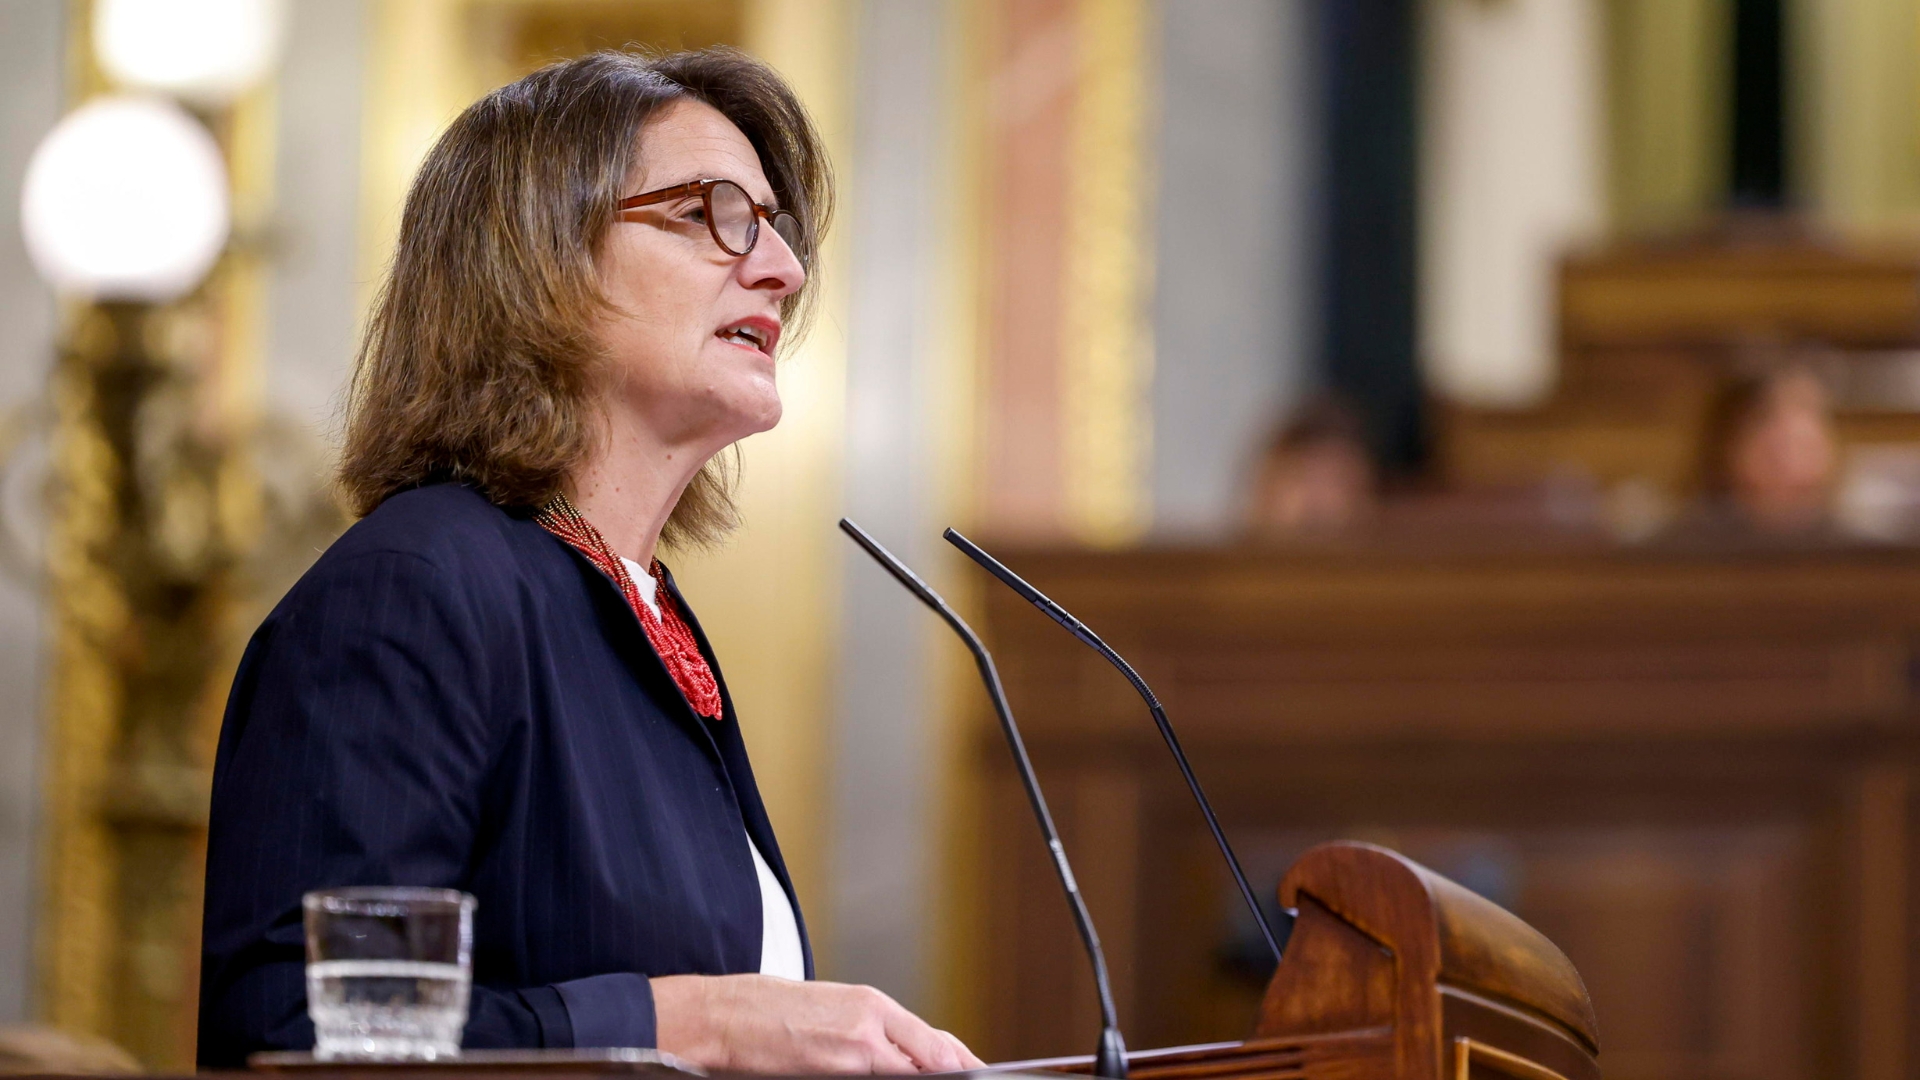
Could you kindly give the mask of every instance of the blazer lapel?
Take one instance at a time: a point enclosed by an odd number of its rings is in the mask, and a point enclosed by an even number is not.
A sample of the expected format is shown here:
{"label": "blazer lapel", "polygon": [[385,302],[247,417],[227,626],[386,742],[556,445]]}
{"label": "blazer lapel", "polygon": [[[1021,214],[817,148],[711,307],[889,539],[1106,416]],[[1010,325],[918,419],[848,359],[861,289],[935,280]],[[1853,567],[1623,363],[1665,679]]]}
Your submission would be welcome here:
{"label": "blazer lapel", "polygon": [[703,629],[680,593],[671,571],[664,574],[667,595],[661,600],[674,603],[691,631],[702,654],[712,669],[722,698],[723,714],[719,722],[706,722],[705,726],[712,729],[717,749],[726,767],[749,834],[779,881],[791,905],[800,934],[806,976],[810,979],[814,976],[813,957],[802,910],[753,775],[739,727],[735,707],[719,664]]}

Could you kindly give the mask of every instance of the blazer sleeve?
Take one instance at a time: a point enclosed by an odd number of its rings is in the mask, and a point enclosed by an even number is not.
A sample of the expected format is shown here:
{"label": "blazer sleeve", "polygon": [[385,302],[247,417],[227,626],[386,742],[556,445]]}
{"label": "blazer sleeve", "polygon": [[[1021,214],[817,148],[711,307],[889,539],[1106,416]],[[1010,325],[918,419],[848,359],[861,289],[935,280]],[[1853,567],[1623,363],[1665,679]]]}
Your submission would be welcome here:
{"label": "blazer sleeve", "polygon": [[[388,884],[461,888],[482,836],[487,773],[501,741],[500,722],[490,712],[489,638],[500,635],[473,591],[418,555],[373,551],[315,568],[251,640],[235,680],[216,758],[210,818],[198,1059],[203,1067],[237,1067],[255,1049],[309,1049],[315,1037],[306,1012],[301,895],[319,887]],[[471,1048],[654,1045],[651,988],[644,976],[626,973],[531,987],[474,984],[464,1042]]]}

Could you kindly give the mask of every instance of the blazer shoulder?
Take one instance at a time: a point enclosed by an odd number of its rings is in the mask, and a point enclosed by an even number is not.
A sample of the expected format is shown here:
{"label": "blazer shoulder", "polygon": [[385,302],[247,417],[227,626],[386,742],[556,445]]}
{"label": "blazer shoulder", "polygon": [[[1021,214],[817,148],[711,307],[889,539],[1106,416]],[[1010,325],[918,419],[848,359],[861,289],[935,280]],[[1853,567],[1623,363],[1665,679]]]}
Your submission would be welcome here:
{"label": "blazer shoulder", "polygon": [[565,567],[567,555],[559,543],[527,515],[500,508],[469,487],[449,483],[414,489],[389,498],[335,541],[285,596],[276,611],[289,612],[323,594],[391,587],[397,573],[414,587],[462,605],[501,611],[518,608],[518,597],[528,589],[550,589],[555,571]]}
{"label": "blazer shoulder", "polygon": [[321,563],[338,563],[373,554],[410,556],[439,570],[461,576],[497,574],[526,556],[529,540],[545,534],[529,517],[496,506],[472,488],[447,482],[411,490],[392,496],[347,530],[323,556]]}

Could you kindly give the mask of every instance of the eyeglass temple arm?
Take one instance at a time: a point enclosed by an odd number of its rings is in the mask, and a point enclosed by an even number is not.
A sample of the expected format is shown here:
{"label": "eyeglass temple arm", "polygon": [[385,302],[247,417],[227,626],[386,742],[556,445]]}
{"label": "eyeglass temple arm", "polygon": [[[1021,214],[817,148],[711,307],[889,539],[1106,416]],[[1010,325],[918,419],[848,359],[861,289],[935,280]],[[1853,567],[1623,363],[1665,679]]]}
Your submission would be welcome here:
{"label": "eyeglass temple arm", "polygon": [[697,193],[706,185],[712,182],[708,180],[696,180],[677,186],[638,194],[622,200],[617,204],[617,209],[624,210],[651,204],[686,195]]}

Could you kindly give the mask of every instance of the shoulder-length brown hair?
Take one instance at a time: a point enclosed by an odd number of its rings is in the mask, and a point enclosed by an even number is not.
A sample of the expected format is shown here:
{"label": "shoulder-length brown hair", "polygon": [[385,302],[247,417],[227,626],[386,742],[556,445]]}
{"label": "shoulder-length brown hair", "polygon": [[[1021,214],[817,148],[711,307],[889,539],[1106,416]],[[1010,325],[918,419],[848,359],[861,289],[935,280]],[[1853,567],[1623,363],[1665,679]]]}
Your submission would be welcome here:
{"label": "shoulder-length brown hair", "polygon": [[[755,148],[777,200],[801,219],[808,250],[797,252],[808,265],[831,213],[831,176],[821,141],[793,91],[766,65],[735,49],[718,48],[654,57],[606,51],[555,64],[489,94],[462,112],[427,155],[406,199],[396,254],[367,326],[347,399],[340,485],[354,513],[364,515],[395,493],[444,479],[470,483],[501,507],[543,505],[584,458],[602,429],[603,356],[591,328],[608,306],[597,285],[594,260],[612,222],[649,119],[671,102],[690,98],[711,105],[736,125]],[[662,532],[666,544],[695,545],[716,541],[736,523],[727,462],[716,457],[691,482]],[[784,300],[783,315],[803,323],[811,287]]]}

